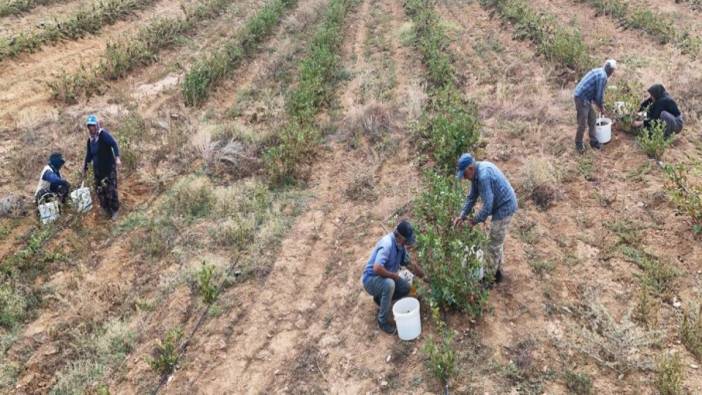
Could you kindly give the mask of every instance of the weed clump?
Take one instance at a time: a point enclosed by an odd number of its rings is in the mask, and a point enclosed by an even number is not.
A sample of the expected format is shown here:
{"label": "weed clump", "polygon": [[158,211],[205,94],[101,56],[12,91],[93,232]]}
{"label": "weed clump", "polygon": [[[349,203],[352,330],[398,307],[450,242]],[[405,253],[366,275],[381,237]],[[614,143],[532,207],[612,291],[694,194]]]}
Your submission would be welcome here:
{"label": "weed clump", "polygon": [[685,394],[683,387],[683,381],[684,379],[682,362],[680,357],[677,353],[675,354],[663,356],[660,360],[657,367],[657,375],[654,383],[655,387],[661,395],[681,395]]}
{"label": "weed clump", "polygon": [[696,185],[691,185],[688,179],[688,168],[683,165],[666,165],[664,168],[667,178],[666,189],[672,200],[680,212],[688,216],[692,225],[692,229],[695,234],[702,234],[702,186]]}
{"label": "weed clump", "polygon": [[437,331],[439,338],[435,339],[432,335],[429,336],[422,349],[427,358],[426,362],[433,375],[444,385],[448,385],[449,380],[455,371],[455,362],[456,356],[455,354],[454,333],[440,317],[439,308],[432,304],[432,315],[434,323],[437,325]]}
{"label": "weed clump", "polygon": [[219,288],[214,283],[217,276],[213,265],[205,264],[204,261],[201,267],[197,274],[197,285],[198,293],[202,296],[204,304],[211,305],[216,301],[219,293]]}
{"label": "weed clump", "polygon": [[559,176],[553,166],[548,160],[541,158],[536,158],[528,161],[522,171],[522,176],[523,180],[522,187],[524,191],[524,196],[531,198],[538,207],[543,210],[548,209],[556,198],[558,190],[557,187],[559,180]]}
{"label": "weed clump", "polygon": [[702,361],[702,302],[696,310],[691,306],[688,311],[684,313],[683,319],[680,330],[680,334],[683,342],[687,348],[698,360]]}
{"label": "weed clump", "polygon": [[7,328],[7,329],[12,328],[19,322],[23,321],[26,314],[28,303],[23,294],[9,284],[2,284],[0,287],[0,327]]}
{"label": "weed clump", "polygon": [[213,193],[213,185],[205,178],[188,178],[181,181],[173,187],[167,208],[170,213],[183,218],[188,222],[197,219],[207,217],[211,212],[215,203],[215,197]]}
{"label": "weed clump", "polygon": [[664,122],[660,120],[653,120],[648,128],[642,128],[637,138],[637,141],[648,157],[658,160],[660,160],[667,147],[672,143],[672,139],[666,138],[665,131],[666,126]]}
{"label": "weed clump", "polygon": [[593,388],[592,379],[587,374],[575,372],[568,370],[565,374],[566,387],[573,393],[577,395],[588,395],[592,394],[592,386]]}

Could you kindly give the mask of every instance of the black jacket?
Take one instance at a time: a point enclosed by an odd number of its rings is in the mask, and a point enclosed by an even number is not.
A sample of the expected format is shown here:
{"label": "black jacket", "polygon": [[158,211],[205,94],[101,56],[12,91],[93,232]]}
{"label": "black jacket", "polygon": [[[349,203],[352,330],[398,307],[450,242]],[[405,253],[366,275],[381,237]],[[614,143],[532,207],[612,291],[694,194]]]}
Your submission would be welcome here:
{"label": "black jacket", "polygon": [[94,153],[91,149],[90,137],[88,138],[86,146],[86,155],[84,163],[84,169],[87,170],[88,163],[93,162],[94,176],[99,179],[109,176],[111,172],[116,169],[116,164],[115,157],[119,156],[119,149],[116,141],[115,140],[106,129],[102,129],[99,134],[97,142],[97,148]]}
{"label": "black jacket", "polygon": [[648,91],[652,97],[642,102],[639,111],[647,111],[647,119],[644,126],[649,126],[650,121],[660,119],[662,111],[666,111],[675,117],[682,115],[676,103],[671,96],[670,96],[662,85],[657,84],[650,87]]}

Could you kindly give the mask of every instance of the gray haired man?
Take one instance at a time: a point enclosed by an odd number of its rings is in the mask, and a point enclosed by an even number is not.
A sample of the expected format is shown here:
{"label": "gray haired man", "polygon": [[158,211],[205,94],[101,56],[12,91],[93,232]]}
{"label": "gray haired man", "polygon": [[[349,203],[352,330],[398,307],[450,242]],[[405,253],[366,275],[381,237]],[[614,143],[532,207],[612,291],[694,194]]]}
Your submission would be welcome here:
{"label": "gray haired man", "polygon": [[578,123],[575,141],[576,145],[576,150],[580,153],[584,152],[583,140],[585,128],[588,128],[590,146],[595,149],[601,149],[601,145],[596,138],[595,133],[595,129],[596,115],[592,107],[592,103],[596,105],[600,113],[605,113],[604,100],[604,93],[608,80],[614,73],[617,67],[616,61],[612,59],[608,59],[602,67],[590,70],[580,81],[577,85],[574,92],[574,99]]}

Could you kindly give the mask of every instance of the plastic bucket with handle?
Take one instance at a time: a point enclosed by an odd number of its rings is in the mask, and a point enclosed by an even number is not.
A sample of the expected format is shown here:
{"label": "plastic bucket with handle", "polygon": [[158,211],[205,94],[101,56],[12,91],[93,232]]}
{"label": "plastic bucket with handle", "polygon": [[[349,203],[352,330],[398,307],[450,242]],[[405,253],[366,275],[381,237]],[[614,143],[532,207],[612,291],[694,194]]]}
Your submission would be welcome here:
{"label": "plastic bucket with handle", "polygon": [[403,340],[412,340],[417,338],[421,333],[420,306],[419,302],[417,299],[410,297],[406,297],[397,301],[392,308],[396,324],[399,337]]}
{"label": "plastic bucket with handle", "polygon": [[595,130],[595,135],[599,143],[603,144],[608,143],[611,139],[611,134],[612,120],[608,118],[604,117],[600,117],[596,119]]}

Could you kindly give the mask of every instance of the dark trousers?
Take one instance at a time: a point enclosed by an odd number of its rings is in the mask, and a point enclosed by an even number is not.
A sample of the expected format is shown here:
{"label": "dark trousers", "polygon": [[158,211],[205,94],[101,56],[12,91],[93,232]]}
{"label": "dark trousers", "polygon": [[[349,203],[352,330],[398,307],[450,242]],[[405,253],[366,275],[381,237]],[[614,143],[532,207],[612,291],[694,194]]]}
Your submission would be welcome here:
{"label": "dark trousers", "polygon": [[116,169],[114,169],[107,175],[96,175],[95,180],[96,193],[102,209],[110,215],[118,211],[120,206],[118,197],[117,186],[117,176]]}
{"label": "dark trousers", "polygon": [[46,194],[51,193],[55,194],[61,203],[65,203],[66,197],[68,196],[70,189],[70,184],[64,181],[64,182],[57,184],[53,184],[48,188],[42,189],[37,193],[36,198],[38,204],[40,198]]}

